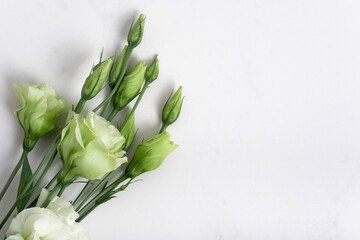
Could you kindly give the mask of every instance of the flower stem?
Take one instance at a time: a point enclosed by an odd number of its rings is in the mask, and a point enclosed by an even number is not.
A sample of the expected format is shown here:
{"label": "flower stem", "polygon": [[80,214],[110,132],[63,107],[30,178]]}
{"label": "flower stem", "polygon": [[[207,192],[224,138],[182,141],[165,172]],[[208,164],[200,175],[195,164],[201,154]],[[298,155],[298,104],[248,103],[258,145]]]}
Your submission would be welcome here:
{"label": "flower stem", "polygon": [[162,126],[159,132],[160,133],[161,133],[165,130],[167,130],[165,129],[169,126],[165,124],[162,124]]}
{"label": "flower stem", "polygon": [[81,198],[91,185],[91,180],[88,180],[88,181],[85,186],[84,186],[82,190],[75,200],[72,204],[75,208],[75,205],[79,202]]}
{"label": "flower stem", "polygon": [[22,165],[29,152],[27,150],[23,150],[22,156],[21,157],[19,161],[12,172],[8,180],[4,186],[0,194],[0,200],[2,199],[12,182],[17,173]]}
{"label": "flower stem", "polygon": [[47,197],[45,201],[43,203],[41,207],[44,208],[46,208],[51,201],[61,190],[64,187],[64,183],[58,180],[58,181],[55,187],[54,188]]}
{"label": "flower stem", "polygon": [[80,222],[87,216],[96,208],[99,206],[95,204],[96,205],[94,205],[87,211],[76,220],[78,222]]}
{"label": "flower stem", "polygon": [[125,120],[125,121],[122,125],[120,129],[121,132],[125,127],[131,118],[139,104],[142,98],[150,83],[149,82],[145,82],[145,83],[135,103],[129,115]]}
{"label": "flower stem", "polygon": [[107,113],[111,103],[111,101],[107,101],[107,102],[100,115],[100,116],[105,117],[105,116]]}
{"label": "flower stem", "polygon": [[4,225],[7,221],[15,209],[16,207],[16,201],[12,206],[11,208],[6,215],[0,224],[0,231]]}
{"label": "flower stem", "polygon": [[110,123],[119,111],[118,109],[114,108],[113,109],[111,113],[107,119]]}
{"label": "flower stem", "polygon": [[47,189],[49,189],[53,183],[54,183],[60,174],[61,170],[59,171],[58,172],[51,180],[45,187]]}
{"label": "flower stem", "polygon": [[84,106],[86,102],[86,100],[82,98],[81,97],[77,105],[76,106],[74,111],[77,113],[80,113]]}
{"label": "flower stem", "polygon": [[[51,180],[45,187],[45,189],[49,189],[51,186],[56,180],[60,174],[60,170]],[[28,206],[28,208],[34,207],[36,204],[38,200],[38,197],[36,197]],[[40,183],[41,182],[40,179],[39,180],[35,186],[34,189],[36,189]]]}
{"label": "flower stem", "polygon": [[[58,134],[58,135],[54,140],[51,145],[49,149],[44,156],[35,172],[34,172],[26,186],[24,188],[20,196],[23,196],[28,190],[31,186],[35,179],[39,173],[41,169],[45,163],[49,155],[56,145],[59,140],[61,136],[61,134]],[[41,179],[39,179],[40,181],[43,179],[41,177],[46,174],[49,167],[47,165],[45,169],[43,172],[40,177]],[[54,153],[49,161],[48,165],[52,163],[52,161],[55,157],[54,155],[56,155],[56,149]],[[36,189],[36,187],[33,188]]]}
{"label": "flower stem", "polygon": [[79,205],[76,209],[76,211],[79,211],[84,204],[89,200],[91,196],[95,194],[95,193],[101,186],[105,184],[105,183],[115,172],[116,171],[111,171],[113,172],[108,173],[106,177],[101,180],[97,185],[88,195]]}
{"label": "flower stem", "polygon": [[[53,154],[49,160],[49,161],[45,168],[43,172],[40,176],[34,187],[34,190],[36,190],[36,188],[40,185],[42,181],[49,169],[57,154],[57,150],[56,149],[53,153]],[[53,181],[55,181],[57,176],[60,174],[59,173],[55,176],[55,180],[54,178],[51,183],[52,185]],[[48,188],[48,186],[44,187],[47,188]]]}
{"label": "flower stem", "polygon": [[123,176],[104,189],[99,193],[90,201],[79,211],[78,210],[79,215],[82,215],[87,214],[87,210],[88,212],[94,203],[96,206],[96,201],[97,201],[106,194],[108,193],[117,187],[119,184],[127,179],[128,179],[128,177],[127,175],[123,175]]}

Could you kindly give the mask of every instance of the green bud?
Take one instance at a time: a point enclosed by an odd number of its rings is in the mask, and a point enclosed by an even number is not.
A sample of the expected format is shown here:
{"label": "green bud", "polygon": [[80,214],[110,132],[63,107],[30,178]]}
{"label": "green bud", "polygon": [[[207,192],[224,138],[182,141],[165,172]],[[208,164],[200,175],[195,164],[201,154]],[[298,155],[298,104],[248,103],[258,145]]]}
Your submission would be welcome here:
{"label": "green bud", "polygon": [[150,66],[146,69],[145,78],[148,83],[150,83],[156,80],[159,74],[159,60],[157,59],[157,55],[156,55],[153,61]]}
{"label": "green bud", "polygon": [[121,80],[119,79],[118,79],[122,68],[124,63],[124,61],[128,47],[127,45],[126,45],[121,52],[119,56],[118,55],[113,65],[112,66],[109,77],[110,86],[111,90],[115,85],[116,81]]}
{"label": "green bud", "polygon": [[90,100],[98,94],[102,88],[104,82],[108,73],[112,63],[112,59],[108,59],[96,65],[93,69],[92,73],[86,79],[82,89],[82,98],[86,100]]}
{"label": "green bud", "polygon": [[128,34],[128,46],[134,48],[139,45],[142,39],[143,31],[144,31],[145,15],[141,13],[138,19],[134,25],[131,28]]}
{"label": "green bud", "polygon": [[25,133],[24,146],[25,149],[31,150],[38,139],[53,132],[59,128],[59,125],[56,121],[60,114],[64,113],[70,110],[70,105],[65,101],[59,98],[53,88],[46,84],[40,84],[35,86],[23,85],[13,85],[15,94],[21,105],[19,109],[14,112],[19,122]]}
{"label": "green bud", "polygon": [[130,112],[131,114],[131,109],[130,109],[127,114],[124,121],[120,127],[120,132],[123,137],[124,135],[125,141],[122,147],[125,151],[127,151],[131,145],[135,135],[135,124],[134,115],[133,113],[129,119]]}
{"label": "green bud", "polygon": [[165,131],[148,139],[139,144],[136,149],[132,160],[125,170],[125,174],[130,178],[135,177],[143,173],[148,172],[154,170],[159,167],[165,158],[174,150],[179,146],[170,141],[170,134]]}
{"label": "green bud", "polygon": [[163,125],[168,126],[176,121],[180,114],[182,106],[183,101],[182,98],[182,86],[179,87],[179,88],[173,96],[171,98],[171,94],[165,105],[162,112],[162,119]]}
{"label": "green bud", "polygon": [[140,61],[130,72],[123,80],[120,85],[115,95],[114,101],[113,103],[115,108],[119,110],[123,108],[137,96],[140,91],[142,85],[144,81],[144,79],[145,71],[147,66],[144,61]]}

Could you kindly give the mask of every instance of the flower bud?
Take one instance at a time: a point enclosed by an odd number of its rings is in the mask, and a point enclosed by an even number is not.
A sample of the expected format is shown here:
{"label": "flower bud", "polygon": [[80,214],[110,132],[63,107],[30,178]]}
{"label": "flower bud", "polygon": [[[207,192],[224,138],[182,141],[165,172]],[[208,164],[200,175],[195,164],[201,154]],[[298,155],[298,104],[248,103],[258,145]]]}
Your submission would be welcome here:
{"label": "flower bud", "polygon": [[59,98],[53,88],[46,84],[40,84],[35,86],[23,85],[13,85],[15,94],[21,105],[19,109],[14,112],[19,122],[25,133],[24,148],[28,150],[31,150],[38,139],[55,131],[59,128],[59,124],[56,121],[59,115],[70,110],[70,105],[65,101]]}
{"label": "flower bud", "polygon": [[108,59],[98,64],[94,67],[92,72],[87,78],[83,86],[81,95],[83,99],[88,100],[92,99],[94,97],[99,93],[102,88],[104,82],[108,73],[112,63],[112,59]]}
{"label": "flower bud", "polygon": [[116,81],[118,81],[121,79],[118,79],[122,68],[124,63],[125,56],[128,48],[128,46],[126,45],[121,52],[119,56],[118,55],[113,65],[112,66],[109,77],[110,86],[111,90],[115,85]]}
{"label": "flower bud", "polygon": [[140,61],[130,72],[123,80],[120,85],[115,95],[114,101],[113,103],[115,108],[119,110],[123,108],[137,96],[140,91],[142,85],[144,81],[144,79],[145,71],[147,66],[144,61]]}
{"label": "flower bud", "polygon": [[149,83],[150,83],[156,80],[159,74],[159,60],[157,59],[157,55],[156,55],[153,61],[149,67],[146,70],[145,76],[145,80]]}
{"label": "flower bud", "polygon": [[167,156],[169,154],[179,146],[170,141],[170,134],[164,130],[163,132],[148,139],[139,144],[136,149],[132,160],[125,170],[125,174],[130,178],[136,177],[141,174],[147,172],[154,170],[160,166],[163,161]]}
{"label": "flower bud", "polygon": [[60,173],[60,180],[64,182],[68,182],[73,179],[79,177],[86,178],[90,180],[102,178],[105,174],[118,168],[122,163],[127,162],[127,158],[123,155],[126,153],[122,150],[122,146],[125,140],[117,128],[113,126],[110,122],[90,111],[89,111],[86,118],[78,114],[71,113],[73,117],[69,116],[70,120],[62,132],[61,140],[58,146],[58,152],[63,163],[63,167]]}
{"label": "flower bud", "polygon": [[133,113],[129,119],[130,112],[131,114],[132,109],[130,109],[127,114],[124,121],[120,127],[120,132],[123,137],[124,135],[125,141],[122,147],[125,151],[127,151],[131,145],[135,135],[135,127],[134,114]]}
{"label": "flower bud", "polygon": [[173,96],[171,98],[171,94],[165,105],[162,112],[162,119],[163,125],[168,126],[174,122],[176,121],[180,114],[182,106],[183,101],[182,98],[182,86],[179,87],[179,88]]}
{"label": "flower bud", "polygon": [[134,25],[131,28],[128,34],[128,43],[129,47],[134,48],[140,44],[142,37],[144,29],[145,17],[145,15],[141,13],[138,19]]}

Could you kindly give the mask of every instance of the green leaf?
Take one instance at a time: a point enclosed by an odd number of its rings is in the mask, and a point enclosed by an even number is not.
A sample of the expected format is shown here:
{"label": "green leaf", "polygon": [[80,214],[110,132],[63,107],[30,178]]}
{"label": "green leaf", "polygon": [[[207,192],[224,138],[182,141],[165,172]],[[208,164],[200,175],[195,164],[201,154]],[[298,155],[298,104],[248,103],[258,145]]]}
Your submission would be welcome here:
{"label": "green leaf", "polygon": [[[18,198],[17,206],[18,212],[19,212],[23,210],[30,199],[32,195],[32,191],[28,191],[27,193],[22,194],[23,191],[25,187],[28,183],[32,175],[32,171],[28,161],[28,159],[26,155],[25,157],[22,168],[20,179],[20,181],[17,194],[17,200]],[[29,189],[32,189],[33,185],[32,183],[31,186]],[[22,195],[22,199],[21,197]]]}

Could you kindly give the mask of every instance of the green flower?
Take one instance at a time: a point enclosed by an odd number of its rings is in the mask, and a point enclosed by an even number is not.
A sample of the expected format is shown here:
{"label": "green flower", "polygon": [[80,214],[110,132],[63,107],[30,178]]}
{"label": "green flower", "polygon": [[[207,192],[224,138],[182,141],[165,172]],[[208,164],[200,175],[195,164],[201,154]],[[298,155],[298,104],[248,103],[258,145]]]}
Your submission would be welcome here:
{"label": "green flower", "polygon": [[123,80],[120,85],[115,95],[114,104],[114,108],[121,110],[139,94],[142,85],[144,81],[145,73],[147,66],[145,62],[141,61],[130,71],[130,72]]}
{"label": "green flower", "polygon": [[148,172],[154,170],[160,166],[163,161],[167,156],[169,154],[179,146],[170,141],[170,134],[164,130],[163,132],[148,139],[139,144],[136,149],[132,160],[126,169],[125,174],[130,178],[135,177],[145,172]]}
{"label": "green flower", "polygon": [[59,98],[53,88],[46,84],[41,84],[33,86],[25,85],[13,85],[15,94],[21,105],[19,109],[14,112],[21,126],[24,130],[25,134],[24,147],[29,150],[32,149],[36,141],[40,138],[51,133],[59,128],[59,125],[56,121],[59,115],[69,110],[70,108],[69,104],[65,101]]}
{"label": "green flower", "polygon": [[88,100],[89,100],[96,96],[101,90],[104,82],[110,69],[112,62],[111,58],[106,60],[94,66],[92,73],[87,77],[83,86],[81,95],[83,99]]}
{"label": "green flower", "polygon": [[73,113],[69,117],[71,119],[63,130],[61,140],[58,149],[61,159],[63,163],[63,167],[61,171],[60,178],[63,182],[67,182],[75,178],[80,177],[86,178],[90,180],[96,179],[100,179],[107,173],[116,169],[123,163],[127,162],[127,158],[124,156],[125,152],[122,148],[122,146],[125,140],[117,128],[113,126],[110,122],[90,111],[86,117]]}

